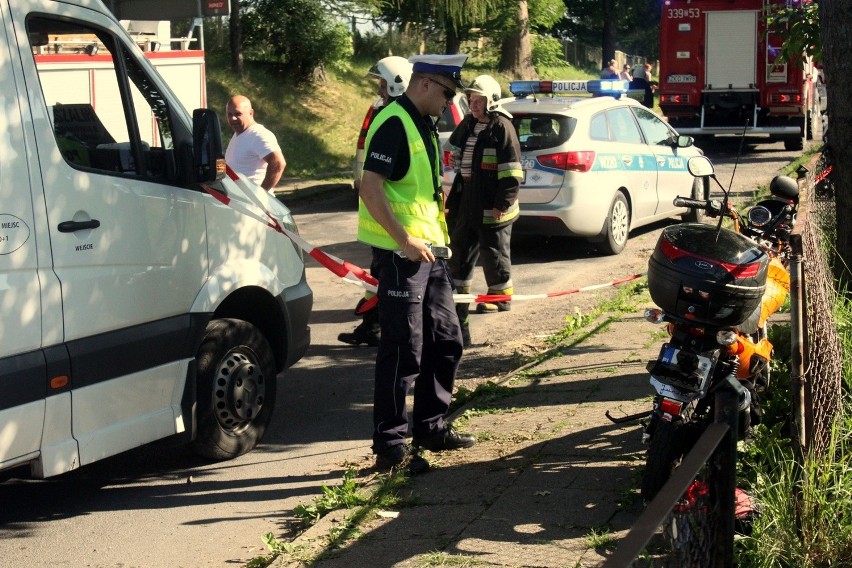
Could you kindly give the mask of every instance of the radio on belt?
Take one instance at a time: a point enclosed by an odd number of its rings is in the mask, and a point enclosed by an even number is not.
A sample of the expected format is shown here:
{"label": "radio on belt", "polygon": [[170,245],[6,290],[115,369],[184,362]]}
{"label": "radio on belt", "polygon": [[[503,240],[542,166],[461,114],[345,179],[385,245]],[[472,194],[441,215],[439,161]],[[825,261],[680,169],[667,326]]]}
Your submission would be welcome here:
{"label": "radio on belt", "polygon": [[[437,246],[427,242],[426,245],[430,250],[436,259],[448,259],[451,257],[452,253],[450,248],[445,246]],[[395,253],[402,258],[407,258],[402,250],[394,250]]]}

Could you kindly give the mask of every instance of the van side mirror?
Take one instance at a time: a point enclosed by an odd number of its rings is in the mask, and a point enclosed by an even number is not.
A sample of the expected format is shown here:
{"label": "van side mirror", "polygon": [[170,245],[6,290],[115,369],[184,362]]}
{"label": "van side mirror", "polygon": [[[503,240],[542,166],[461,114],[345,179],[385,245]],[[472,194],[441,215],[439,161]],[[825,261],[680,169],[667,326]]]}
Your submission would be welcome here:
{"label": "van side mirror", "polygon": [[194,182],[209,182],[221,179],[225,174],[225,164],[222,139],[218,116],[214,111],[207,109],[195,109],[193,113],[193,147],[192,151],[193,161]]}
{"label": "van side mirror", "polygon": [[684,135],[678,135],[676,139],[676,146],[679,148],[686,148],[690,147],[694,145],[694,138],[690,136]]}

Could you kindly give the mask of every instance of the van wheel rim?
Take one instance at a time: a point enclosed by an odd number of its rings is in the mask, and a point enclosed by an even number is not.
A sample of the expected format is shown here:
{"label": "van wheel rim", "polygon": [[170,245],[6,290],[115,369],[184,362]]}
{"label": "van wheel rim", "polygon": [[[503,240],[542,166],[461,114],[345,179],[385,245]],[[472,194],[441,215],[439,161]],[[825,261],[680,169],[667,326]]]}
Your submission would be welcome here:
{"label": "van wheel rim", "polygon": [[614,241],[619,244],[623,243],[627,240],[628,226],[628,212],[626,204],[622,200],[617,200],[614,205],[612,213],[611,223],[612,235]]}
{"label": "van wheel rim", "polygon": [[261,367],[257,361],[240,351],[230,351],[221,362],[217,370],[213,393],[213,406],[218,421],[223,428],[230,430],[239,430],[253,420],[261,412],[265,394],[265,382]]}

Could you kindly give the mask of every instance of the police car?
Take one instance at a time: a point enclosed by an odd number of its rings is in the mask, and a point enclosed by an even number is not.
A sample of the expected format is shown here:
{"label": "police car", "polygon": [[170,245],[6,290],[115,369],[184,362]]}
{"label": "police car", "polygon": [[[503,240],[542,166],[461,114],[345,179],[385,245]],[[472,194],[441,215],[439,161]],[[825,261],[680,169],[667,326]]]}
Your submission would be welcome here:
{"label": "police car", "polygon": [[706,199],[710,193],[707,179],[692,178],[687,169],[688,158],[704,153],[693,145],[692,137],[680,135],[658,116],[632,98],[626,81],[516,81],[509,84],[515,98],[502,103],[511,114],[520,142],[524,175],[519,194],[521,214],[512,232],[547,236],[570,235],[584,237],[596,242],[605,254],[619,254],[625,246],[630,230],[675,215],[698,221],[696,211],[673,207],[672,200],[678,195]]}

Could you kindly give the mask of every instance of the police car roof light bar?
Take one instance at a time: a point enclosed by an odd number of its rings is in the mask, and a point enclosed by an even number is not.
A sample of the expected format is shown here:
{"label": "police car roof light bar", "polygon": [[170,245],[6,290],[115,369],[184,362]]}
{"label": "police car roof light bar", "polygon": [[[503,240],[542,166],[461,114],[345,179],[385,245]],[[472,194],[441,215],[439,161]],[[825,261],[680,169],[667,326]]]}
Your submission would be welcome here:
{"label": "police car roof light bar", "polygon": [[534,81],[512,81],[509,85],[510,92],[517,97],[525,97],[529,95],[538,94],[566,95],[587,94],[600,96],[609,95],[618,98],[629,90],[629,82],[621,80],[605,80],[556,80]]}

